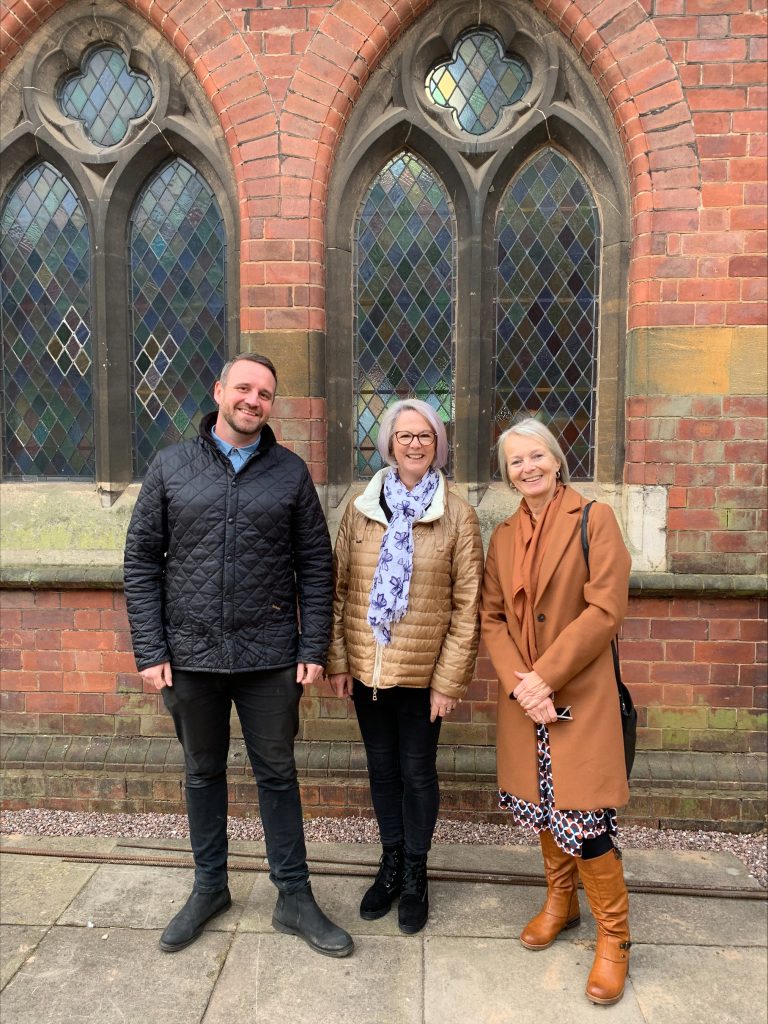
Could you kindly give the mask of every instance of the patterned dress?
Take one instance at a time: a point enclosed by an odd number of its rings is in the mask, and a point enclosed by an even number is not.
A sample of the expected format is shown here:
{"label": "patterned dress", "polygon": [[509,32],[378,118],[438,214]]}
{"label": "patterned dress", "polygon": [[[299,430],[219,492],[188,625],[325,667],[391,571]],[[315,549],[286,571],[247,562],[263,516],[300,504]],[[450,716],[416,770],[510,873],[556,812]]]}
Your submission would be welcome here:
{"label": "patterned dress", "polygon": [[581,856],[583,841],[608,833],[613,840],[617,835],[617,814],[615,808],[607,808],[590,811],[561,810],[554,807],[554,795],[548,727],[540,723],[536,726],[540,797],[540,803],[526,801],[499,789],[500,809],[510,810],[517,824],[531,828],[537,833],[549,829],[556,844],[565,852],[574,856]]}

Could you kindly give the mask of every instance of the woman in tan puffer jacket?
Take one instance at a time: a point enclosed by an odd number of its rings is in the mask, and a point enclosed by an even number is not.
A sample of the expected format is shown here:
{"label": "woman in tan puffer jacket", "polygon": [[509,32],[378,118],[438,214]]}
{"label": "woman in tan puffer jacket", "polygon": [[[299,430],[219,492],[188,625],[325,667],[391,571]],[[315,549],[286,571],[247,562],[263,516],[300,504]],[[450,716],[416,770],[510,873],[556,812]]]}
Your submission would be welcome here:
{"label": "woman in tan puffer jacket", "polygon": [[363,494],[349,503],[342,518],[335,549],[335,586],[332,641],[326,670],[337,697],[352,696],[367,755],[372,798],[384,848],[377,877],[362,899],[360,913],[368,921],[384,916],[399,895],[399,929],[412,935],[425,925],[428,913],[426,864],[440,804],[436,760],[441,721],[462,700],[473,673],[479,637],[478,608],[483,566],[482,546],[476,513],[465,501],[448,491],[441,469],[449,451],[444,427],[429,405],[416,399],[396,403],[383,417],[378,436],[378,450],[390,466],[377,473]]}

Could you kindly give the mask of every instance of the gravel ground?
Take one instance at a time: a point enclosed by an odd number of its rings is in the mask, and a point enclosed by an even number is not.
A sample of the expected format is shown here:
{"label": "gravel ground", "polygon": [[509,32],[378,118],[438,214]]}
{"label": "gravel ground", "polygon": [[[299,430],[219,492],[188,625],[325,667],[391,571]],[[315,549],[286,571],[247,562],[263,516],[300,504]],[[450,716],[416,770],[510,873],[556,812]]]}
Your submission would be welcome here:
{"label": "gravel ground", "polygon": [[[48,836],[78,836],[89,835],[126,838],[153,838],[186,837],[188,833],[186,816],[157,814],[106,814],[31,809],[0,812],[0,832]],[[762,887],[768,887],[768,847],[766,831],[745,835],[706,831],[675,831],[626,826],[619,831],[623,848],[715,851],[730,852],[743,862]],[[435,835],[435,842],[486,845],[534,845],[537,839],[530,831],[513,826],[440,820]],[[358,817],[305,819],[306,840],[324,842],[377,843],[379,838],[376,821]],[[256,841],[264,838],[260,819],[229,818],[228,831],[231,839]]]}

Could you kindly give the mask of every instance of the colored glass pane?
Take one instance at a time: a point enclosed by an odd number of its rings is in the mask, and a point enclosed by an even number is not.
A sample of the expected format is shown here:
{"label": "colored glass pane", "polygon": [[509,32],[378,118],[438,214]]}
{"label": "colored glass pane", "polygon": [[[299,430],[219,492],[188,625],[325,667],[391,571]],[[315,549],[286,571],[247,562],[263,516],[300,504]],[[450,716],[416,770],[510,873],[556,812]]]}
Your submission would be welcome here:
{"label": "colored glass pane", "polygon": [[589,188],[573,164],[555,150],[548,147],[528,162],[512,182],[501,205],[497,221],[497,258],[495,397],[494,419],[496,436],[520,414],[534,415],[549,425],[560,440],[574,479],[590,479],[593,475],[596,368],[600,260],[599,214]]}
{"label": "colored glass pane", "polygon": [[130,224],[131,322],[134,369],[134,455],[136,475],[142,476],[156,452],[170,443],[195,436],[202,413],[214,408],[211,391],[226,358],[225,266],[226,262],[225,226],[214,195],[202,177],[186,162],[177,158],[163,167],[145,186],[134,207]]}
{"label": "colored glass pane", "polygon": [[60,108],[65,115],[82,122],[87,136],[95,144],[105,147],[113,146],[122,141],[128,131],[130,121],[147,112],[153,100],[153,89],[148,77],[130,68],[122,51],[114,46],[105,45],[92,48],[85,56],[81,72],[67,76],[59,83],[58,100]]}
{"label": "colored glass pane", "polygon": [[2,211],[0,249],[0,324],[2,331],[4,418],[3,472],[6,477],[94,478],[95,474],[93,431],[89,232],[83,208],[66,179],[51,165],[42,161],[27,169],[12,185]]}
{"label": "colored glass pane", "polygon": [[457,125],[469,134],[480,135],[494,129],[502,109],[522,99],[530,86],[532,79],[530,68],[521,58],[505,54],[503,41],[497,33],[487,28],[463,34],[456,42],[450,60],[441,62],[432,69],[426,79],[427,94],[435,104],[451,109]]}
{"label": "colored glass pane", "polygon": [[402,153],[392,158],[375,178],[367,194],[357,223],[355,255],[355,321],[356,474],[369,478],[382,464],[375,446],[381,416],[393,401],[414,396],[431,404],[449,431],[453,415],[453,341],[455,238],[453,214],[444,187],[425,164],[410,154]]}

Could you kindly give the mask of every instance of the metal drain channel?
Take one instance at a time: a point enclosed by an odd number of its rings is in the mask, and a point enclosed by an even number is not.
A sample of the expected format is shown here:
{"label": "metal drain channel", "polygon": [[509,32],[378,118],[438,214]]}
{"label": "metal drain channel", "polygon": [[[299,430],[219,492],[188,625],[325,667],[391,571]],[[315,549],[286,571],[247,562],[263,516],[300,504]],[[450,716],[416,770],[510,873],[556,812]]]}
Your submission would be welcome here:
{"label": "metal drain channel", "polygon": [[[176,856],[144,855],[118,852],[92,853],[2,846],[0,854],[56,858],[66,862],[184,868],[193,868],[192,854],[182,850]],[[731,899],[768,902],[768,890],[739,887],[716,887],[704,888],[659,882],[627,881],[627,888],[631,893],[721,899]],[[547,885],[543,876],[493,871],[429,868],[430,880],[439,881],[539,887]],[[378,866],[377,862],[347,861],[309,857],[308,862],[313,874],[346,877],[373,877]],[[231,871],[269,872],[266,856],[254,854],[230,853],[229,866]],[[138,849],[157,850],[163,848],[142,846]]]}

